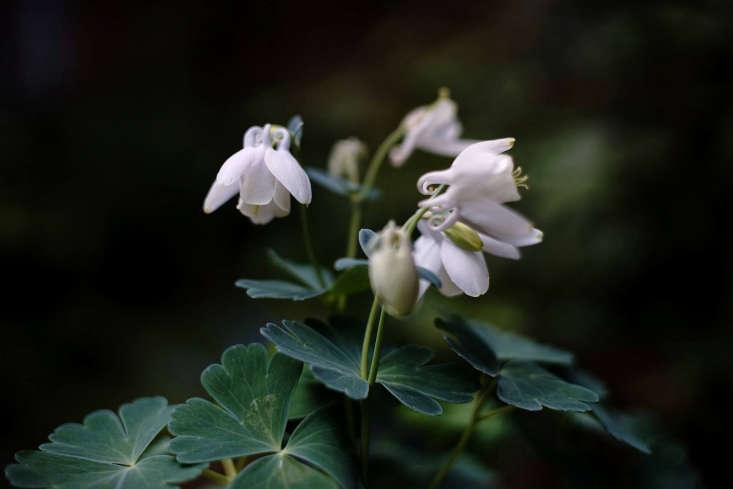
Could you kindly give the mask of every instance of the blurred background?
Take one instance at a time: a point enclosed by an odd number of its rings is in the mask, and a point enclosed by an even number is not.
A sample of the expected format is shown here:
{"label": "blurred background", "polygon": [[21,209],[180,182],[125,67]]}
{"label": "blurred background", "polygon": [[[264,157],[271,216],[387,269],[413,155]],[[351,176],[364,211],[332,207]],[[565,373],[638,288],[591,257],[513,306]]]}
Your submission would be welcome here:
{"label": "blurred background", "polygon": [[[319,302],[254,301],[232,285],[237,278],[269,278],[264,252],[271,246],[290,259],[306,261],[295,214],[262,227],[253,226],[229,204],[207,217],[200,205],[221,163],[241,146],[242,132],[252,124],[284,123],[296,112],[306,121],[300,162],[323,168],[333,140],[356,135],[373,150],[411,108],[433,101],[440,86],[450,87],[468,138],[517,137],[513,157],[531,178],[517,206],[545,232],[545,243],[525,250],[519,263],[488,257],[492,288],[480,301],[446,300],[432,293],[407,325],[391,321],[390,339],[431,344],[446,358],[451,358],[431,320],[430,304],[470,310],[469,315],[573,351],[582,366],[607,382],[613,405],[628,412],[642,411],[652,422],[659,448],[649,457],[571,425],[560,414],[516,415],[474,441],[474,451],[496,474],[472,487],[528,488],[649,487],[727,487],[729,450],[719,448],[730,428],[728,401],[733,393],[731,309],[733,265],[728,250],[733,112],[729,69],[733,53],[731,2],[550,1],[470,2],[387,1],[317,7],[311,2],[83,2],[29,0],[6,3],[0,16],[2,75],[0,79],[0,259],[5,287],[0,300],[2,407],[0,466],[9,463],[15,450],[37,447],[57,425],[140,396],[162,394],[174,403],[202,393],[198,373],[232,343],[262,341],[257,330],[268,320],[328,315]],[[399,170],[386,165],[377,182],[385,197],[366,209],[365,225],[374,228],[410,216],[419,197],[413,185],[420,173],[449,166],[450,160],[418,152]],[[316,187],[310,213],[319,257],[324,264],[344,254],[347,208],[340,199]],[[445,449],[460,433],[447,418],[420,435],[423,421],[402,412],[400,426],[417,446]],[[366,316],[369,296],[348,303],[354,315]]]}

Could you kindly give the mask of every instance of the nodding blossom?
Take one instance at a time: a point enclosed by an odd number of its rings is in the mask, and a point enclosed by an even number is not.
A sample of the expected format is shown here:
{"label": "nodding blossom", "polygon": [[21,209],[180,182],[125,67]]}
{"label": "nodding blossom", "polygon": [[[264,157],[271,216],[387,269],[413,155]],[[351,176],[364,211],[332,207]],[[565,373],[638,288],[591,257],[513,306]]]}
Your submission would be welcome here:
{"label": "nodding blossom", "polygon": [[401,166],[410,156],[415,148],[445,156],[455,156],[468,146],[478,141],[459,138],[463,129],[457,118],[457,104],[447,96],[447,90],[441,90],[439,97],[433,104],[419,107],[411,111],[403,120],[402,125],[407,129],[401,144],[390,151],[390,160],[394,166]]}
{"label": "nodding blossom", "polygon": [[[456,295],[462,292],[471,296],[480,296],[488,290],[489,278],[483,252],[510,259],[519,259],[520,255],[518,248],[539,243],[542,239],[542,232],[535,228],[529,220],[502,204],[519,200],[518,186],[526,186],[526,176],[521,176],[521,168],[514,169],[513,158],[502,153],[514,145],[513,137],[473,144],[460,153],[448,170],[425,173],[418,181],[418,188],[423,194],[430,195],[439,185],[448,185],[447,190],[442,194],[419,203],[420,207],[428,208],[427,219],[417,225],[423,235],[415,242],[415,262],[437,274],[443,283],[442,292],[446,295]],[[421,284],[421,294],[428,287],[426,282]]]}
{"label": "nodding blossom", "polygon": [[220,170],[204,201],[204,212],[209,213],[213,212],[238,193],[239,197],[237,208],[255,224],[266,224],[276,217],[284,217],[290,213],[290,194],[299,202],[306,205],[310,204],[312,196],[310,179],[290,152],[290,134],[287,129],[280,127],[273,128],[269,123],[263,127],[257,126],[250,127],[246,132],[243,139],[243,148],[225,161]]}
{"label": "nodding blossom", "polygon": [[389,314],[399,316],[406,315],[412,311],[418,298],[418,275],[412,253],[410,240],[405,231],[397,227],[391,220],[380,233],[368,245],[371,249],[369,257],[369,278],[374,293]]}
{"label": "nodding blossom", "polygon": [[359,160],[367,155],[367,148],[365,144],[357,138],[351,136],[350,138],[337,141],[333,146],[329,155],[327,166],[329,174],[339,178],[344,177],[354,183],[359,183]]}

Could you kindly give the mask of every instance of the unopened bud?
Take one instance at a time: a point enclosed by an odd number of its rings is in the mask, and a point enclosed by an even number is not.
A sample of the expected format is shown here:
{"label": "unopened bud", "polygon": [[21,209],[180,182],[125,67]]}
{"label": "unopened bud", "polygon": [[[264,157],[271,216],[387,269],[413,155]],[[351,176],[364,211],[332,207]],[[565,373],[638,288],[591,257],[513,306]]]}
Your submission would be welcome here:
{"label": "unopened bud", "polygon": [[461,248],[473,252],[482,250],[483,244],[478,234],[468,226],[460,222],[457,222],[444,231],[445,235],[455,244]]}
{"label": "unopened bud", "polygon": [[344,177],[354,183],[359,183],[359,160],[367,155],[367,149],[365,144],[355,137],[350,138],[338,141],[334,144],[331,150],[328,161],[328,171],[331,175],[339,178]]}
{"label": "unopened bud", "polygon": [[390,221],[380,234],[374,238],[374,242],[370,244],[371,252],[369,259],[369,278],[375,295],[390,315],[400,316],[409,314],[413,309],[417,300],[419,287],[417,270],[414,263],[409,236],[402,230],[396,226],[394,222]]}

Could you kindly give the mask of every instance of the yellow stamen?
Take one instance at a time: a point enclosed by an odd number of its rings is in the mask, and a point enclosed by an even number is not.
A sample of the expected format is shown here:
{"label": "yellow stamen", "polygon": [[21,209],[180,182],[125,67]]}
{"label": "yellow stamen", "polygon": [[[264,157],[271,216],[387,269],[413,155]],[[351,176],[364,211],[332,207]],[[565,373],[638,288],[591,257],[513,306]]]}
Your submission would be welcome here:
{"label": "yellow stamen", "polygon": [[528,181],[529,177],[528,175],[522,175],[522,167],[518,167],[512,172],[515,183],[518,188],[524,188],[529,190],[529,186],[526,182]]}

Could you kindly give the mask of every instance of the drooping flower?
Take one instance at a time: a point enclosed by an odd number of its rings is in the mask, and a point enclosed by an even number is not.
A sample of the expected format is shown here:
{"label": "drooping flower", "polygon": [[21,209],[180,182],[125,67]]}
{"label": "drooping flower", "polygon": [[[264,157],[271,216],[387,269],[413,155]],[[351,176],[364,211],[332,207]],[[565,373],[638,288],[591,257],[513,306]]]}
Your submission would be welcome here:
{"label": "drooping flower", "polygon": [[341,178],[344,177],[354,183],[359,183],[359,160],[366,156],[367,150],[366,145],[356,137],[350,137],[350,138],[337,141],[333,146],[329,155],[327,167],[330,175]]}
{"label": "drooping flower", "polygon": [[389,314],[400,316],[410,313],[414,307],[418,297],[418,276],[412,253],[410,239],[404,231],[396,226],[391,220],[387,225],[373,240],[369,245],[371,249],[369,257],[369,278],[374,293]]}
{"label": "drooping flower", "polygon": [[448,97],[447,89],[442,89],[438,99],[433,104],[416,108],[407,114],[402,123],[406,130],[404,138],[401,144],[390,151],[390,160],[394,166],[401,166],[409,157],[416,148],[433,153],[445,156],[455,156],[468,146],[478,141],[459,138],[463,129],[457,118],[457,104]]}
{"label": "drooping flower", "polygon": [[[447,190],[442,194],[418,203],[422,207],[428,208],[427,219],[418,225],[422,235],[415,243],[416,263],[436,273],[444,281],[441,290],[445,295],[454,295],[462,292],[472,296],[481,295],[488,290],[488,270],[481,252],[485,252],[505,258],[519,259],[520,255],[518,248],[539,243],[542,239],[542,234],[529,220],[502,204],[520,199],[517,186],[526,186],[526,177],[521,177],[521,169],[514,169],[513,158],[502,153],[513,146],[514,138],[507,138],[473,144],[460,153],[448,170],[427,173],[418,180],[418,189],[424,194],[432,194],[439,185],[448,185]],[[421,294],[427,287],[427,283],[421,283]]]}
{"label": "drooping flower", "polygon": [[209,213],[213,212],[239,192],[237,208],[255,224],[266,224],[274,218],[287,216],[290,211],[290,194],[299,202],[306,205],[310,204],[312,196],[310,181],[307,175],[290,152],[290,135],[286,128],[279,127],[274,130],[269,123],[263,127],[257,126],[250,127],[244,135],[243,148],[225,161],[208,193],[204,202],[204,212]]}

